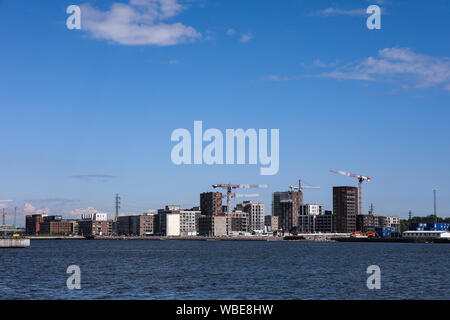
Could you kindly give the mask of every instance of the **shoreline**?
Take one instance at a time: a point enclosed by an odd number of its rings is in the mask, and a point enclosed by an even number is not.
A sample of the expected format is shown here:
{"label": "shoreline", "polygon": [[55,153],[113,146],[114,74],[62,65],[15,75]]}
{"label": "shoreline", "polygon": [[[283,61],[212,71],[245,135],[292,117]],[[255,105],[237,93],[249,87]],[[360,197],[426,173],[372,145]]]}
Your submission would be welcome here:
{"label": "shoreline", "polygon": [[179,237],[153,236],[149,237],[129,236],[119,236],[97,237],[92,238],[80,236],[75,237],[63,236],[30,236],[23,239],[36,240],[86,240],[90,241],[94,240],[103,241],[107,240],[124,241],[130,241],[134,240],[145,241],[147,240],[152,241],[255,241],[278,242],[327,242],[374,243],[450,243],[450,239],[440,239],[426,238],[422,239],[406,238],[351,238],[347,237],[313,238],[306,238],[302,236],[295,236],[275,237],[271,236],[259,237],[240,236],[228,237],[214,237],[192,236]]}

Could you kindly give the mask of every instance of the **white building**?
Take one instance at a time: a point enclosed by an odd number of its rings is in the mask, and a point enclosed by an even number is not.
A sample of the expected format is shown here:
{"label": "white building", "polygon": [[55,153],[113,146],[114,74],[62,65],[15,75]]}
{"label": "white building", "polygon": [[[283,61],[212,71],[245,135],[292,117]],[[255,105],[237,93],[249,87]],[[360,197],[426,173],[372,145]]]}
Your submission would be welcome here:
{"label": "white building", "polygon": [[196,236],[198,233],[198,219],[201,213],[201,211],[188,210],[181,210],[180,213],[180,235],[183,236]]}
{"label": "white building", "polygon": [[386,216],[386,218],[385,223],[386,223],[388,227],[395,227],[399,225],[400,224],[400,220],[398,216]]}
{"label": "white building", "polygon": [[180,236],[180,213],[167,213],[166,216],[166,236]]}
{"label": "white building", "polygon": [[306,204],[299,206],[298,213],[298,232],[306,232],[310,233],[316,231],[316,217],[323,215],[323,209],[322,205],[314,204]]}
{"label": "white building", "polygon": [[301,205],[299,208],[299,215],[318,215],[322,214],[322,205],[314,204],[304,204],[306,205]]}
{"label": "white building", "polygon": [[424,238],[445,238],[450,239],[450,232],[446,231],[417,231],[413,230],[415,231],[407,231],[403,232],[403,237],[406,238],[419,238],[417,239]]}
{"label": "white building", "polygon": [[400,218],[397,216],[382,216],[374,215],[375,220],[374,221],[374,226],[377,227],[398,227],[400,224]]}
{"label": "white building", "polygon": [[101,221],[107,221],[107,213],[102,213],[96,212],[98,213],[86,213],[81,215],[83,221],[84,220]]}
{"label": "white building", "polygon": [[264,232],[264,215],[265,217],[264,208],[264,203],[258,202],[248,201],[244,201],[242,205],[244,210],[242,211],[248,213],[247,228],[248,232]]}

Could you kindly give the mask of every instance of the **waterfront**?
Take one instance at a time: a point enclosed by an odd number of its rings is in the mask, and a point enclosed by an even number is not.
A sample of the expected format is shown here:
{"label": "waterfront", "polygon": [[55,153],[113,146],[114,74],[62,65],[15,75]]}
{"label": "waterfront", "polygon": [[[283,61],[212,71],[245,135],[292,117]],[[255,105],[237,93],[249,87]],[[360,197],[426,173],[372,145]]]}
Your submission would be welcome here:
{"label": "waterfront", "polygon": [[[0,281],[1,299],[448,299],[450,295],[448,280],[450,246],[443,244],[306,242],[212,241],[124,241],[32,240],[31,247],[24,249],[5,249],[0,251],[2,270]],[[366,267],[375,264],[381,268],[381,290],[368,290],[366,286]],[[76,264],[81,268],[81,290],[69,290],[66,286],[66,267]]]}

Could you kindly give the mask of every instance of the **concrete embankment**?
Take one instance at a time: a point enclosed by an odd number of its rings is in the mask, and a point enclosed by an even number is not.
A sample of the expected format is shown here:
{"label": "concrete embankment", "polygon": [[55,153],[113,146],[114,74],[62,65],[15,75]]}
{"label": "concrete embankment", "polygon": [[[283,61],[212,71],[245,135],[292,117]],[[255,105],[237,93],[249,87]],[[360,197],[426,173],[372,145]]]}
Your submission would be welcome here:
{"label": "concrete embankment", "polygon": [[163,236],[158,236],[140,237],[132,236],[124,237],[118,236],[116,237],[113,236],[109,237],[96,237],[91,240],[164,240],[168,241],[181,240],[208,241],[277,241],[283,239],[279,237],[261,236],[262,237],[256,236],[244,236],[222,237],[214,237],[192,236],[172,236],[174,237],[168,236],[169,237]]}
{"label": "concrete embankment", "polygon": [[6,238],[4,239],[0,239],[0,248],[25,248],[30,246],[30,240],[28,239],[15,239],[11,238],[11,239]]}

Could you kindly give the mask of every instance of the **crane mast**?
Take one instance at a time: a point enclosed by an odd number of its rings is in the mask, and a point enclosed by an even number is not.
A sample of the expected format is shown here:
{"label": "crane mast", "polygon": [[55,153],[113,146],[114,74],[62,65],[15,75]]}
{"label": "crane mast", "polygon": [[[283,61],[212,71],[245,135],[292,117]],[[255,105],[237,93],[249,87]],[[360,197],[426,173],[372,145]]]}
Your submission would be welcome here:
{"label": "crane mast", "polygon": [[227,198],[227,203],[226,222],[227,234],[231,234],[231,220],[230,222],[232,212],[231,208],[231,204],[232,198],[243,197],[256,197],[260,194],[237,194],[233,192],[233,189],[244,188],[268,188],[268,185],[264,184],[216,184],[211,186],[214,188],[219,188],[226,189],[226,195],[222,195]]}

